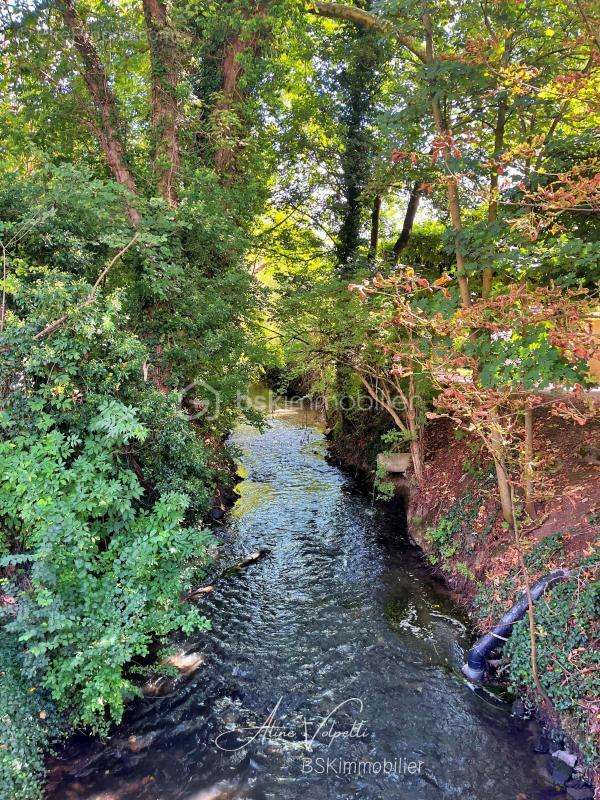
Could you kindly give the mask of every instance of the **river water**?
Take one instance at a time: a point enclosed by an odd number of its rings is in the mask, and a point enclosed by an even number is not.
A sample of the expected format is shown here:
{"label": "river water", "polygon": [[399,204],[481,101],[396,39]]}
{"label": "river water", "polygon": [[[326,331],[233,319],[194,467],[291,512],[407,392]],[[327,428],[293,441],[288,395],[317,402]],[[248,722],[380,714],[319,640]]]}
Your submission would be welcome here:
{"label": "river water", "polygon": [[538,800],[561,797],[544,779],[544,757],[533,754],[534,727],[511,718],[508,706],[494,705],[472,692],[459,672],[468,639],[463,621],[416,551],[406,543],[400,517],[375,510],[338,469],[326,462],[323,435],[296,410],[278,411],[264,433],[244,426],[235,435],[246,477],[240,487],[241,495],[222,529],[226,562],[234,562],[257,548],[270,548],[270,555],[220,582],[202,605],[213,629],[181,643],[187,651],[202,652],[206,663],[167,695],[134,703],[123,723],[106,745],[86,745],[64,765],[64,773],[49,792],[51,800],[215,800],[219,798],[263,800]]}

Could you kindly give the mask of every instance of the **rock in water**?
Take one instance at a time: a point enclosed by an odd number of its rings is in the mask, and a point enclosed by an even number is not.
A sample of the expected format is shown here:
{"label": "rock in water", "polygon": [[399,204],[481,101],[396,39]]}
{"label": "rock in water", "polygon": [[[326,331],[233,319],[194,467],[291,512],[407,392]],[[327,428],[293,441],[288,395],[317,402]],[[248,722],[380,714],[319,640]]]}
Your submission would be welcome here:
{"label": "rock in water", "polygon": [[145,697],[161,697],[170,693],[173,689],[173,681],[163,676],[159,676],[151,679],[141,688]]}
{"label": "rock in water", "polygon": [[205,663],[205,657],[201,654],[196,652],[182,653],[177,653],[167,658],[164,663],[174,667],[181,673],[185,675],[189,675],[196,671],[201,665]]}
{"label": "rock in water", "polygon": [[559,758],[552,756],[549,760],[548,767],[551,778],[556,784],[565,785],[572,775],[572,767]]}
{"label": "rock in water", "polygon": [[559,759],[572,768],[574,767],[577,761],[577,756],[564,750],[557,750],[552,753],[552,757]]}
{"label": "rock in water", "polygon": [[233,800],[233,799],[237,793],[236,787],[231,784],[224,782],[220,782],[209,788],[202,790],[188,799],[191,800]]}

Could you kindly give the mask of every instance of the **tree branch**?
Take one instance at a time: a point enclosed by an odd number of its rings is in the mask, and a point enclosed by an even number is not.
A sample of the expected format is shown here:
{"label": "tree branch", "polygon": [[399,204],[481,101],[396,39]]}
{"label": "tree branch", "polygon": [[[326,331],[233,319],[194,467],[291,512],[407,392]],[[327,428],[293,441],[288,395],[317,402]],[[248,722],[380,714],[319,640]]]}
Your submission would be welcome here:
{"label": "tree branch", "polygon": [[139,233],[136,233],[129,243],[118,252],[101,272],[93,285],[91,290],[86,299],[72,310],[47,325],[33,337],[38,341],[50,335],[63,325],[72,315],[76,311],[86,307],[91,304],[95,300],[99,286],[117,261],[132,247],[139,237]]}
{"label": "tree branch", "polygon": [[421,198],[425,191],[422,181],[416,181],[411,190],[402,229],[400,234],[393,247],[392,256],[393,263],[397,264],[401,253],[408,245],[414,222],[417,213]]}
{"label": "tree branch", "polygon": [[401,32],[394,23],[371,13],[361,8],[340,3],[308,2],[307,7],[308,12],[327,18],[352,22],[370,30],[378,32],[386,36],[391,36],[423,62],[427,62],[425,50],[419,42],[412,37]]}

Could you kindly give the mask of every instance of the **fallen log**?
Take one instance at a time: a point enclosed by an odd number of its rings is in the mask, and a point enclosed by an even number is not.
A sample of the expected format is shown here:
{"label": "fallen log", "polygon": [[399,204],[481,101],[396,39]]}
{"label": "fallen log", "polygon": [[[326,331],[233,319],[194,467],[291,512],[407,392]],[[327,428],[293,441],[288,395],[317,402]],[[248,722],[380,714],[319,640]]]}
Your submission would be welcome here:
{"label": "fallen log", "polygon": [[211,584],[193,589],[185,595],[182,599],[187,602],[197,599],[212,593],[215,587],[215,583],[255,563],[266,555],[270,554],[271,550],[267,548],[262,548],[251,553],[241,561],[228,567],[217,576]]}
{"label": "fallen log", "polygon": [[195,597],[203,595],[208,595],[214,591],[214,585],[206,585],[208,586],[199,587],[190,591],[189,593],[185,595],[184,600],[187,601]]}

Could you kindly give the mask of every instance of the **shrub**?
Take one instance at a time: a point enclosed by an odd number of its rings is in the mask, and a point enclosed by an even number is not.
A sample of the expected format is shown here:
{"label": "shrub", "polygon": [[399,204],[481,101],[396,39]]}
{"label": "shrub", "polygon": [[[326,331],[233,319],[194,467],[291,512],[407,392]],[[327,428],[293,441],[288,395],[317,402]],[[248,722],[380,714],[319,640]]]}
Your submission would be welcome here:
{"label": "shrub", "polygon": [[[13,298],[12,311],[0,345],[6,348],[0,378],[4,396],[0,416],[0,518],[10,556],[4,556],[4,566],[11,565],[11,594],[17,598],[15,617],[4,626],[24,647],[23,668],[26,679],[47,691],[60,712],[68,714],[71,723],[104,732],[110,721],[120,719],[125,699],[137,692],[128,670],[134,660],[146,656],[153,641],[179,628],[190,630],[208,624],[195,609],[180,602],[180,594],[191,581],[192,557],[197,568],[206,558],[209,534],[193,526],[189,497],[182,492],[191,473],[195,509],[202,510],[211,491],[211,476],[202,445],[171,397],[162,397],[152,384],[143,380],[142,364],[147,355],[143,342],[125,328],[119,294],[101,296],[86,306],[77,305],[79,298],[88,296],[91,287],[80,279],[53,270],[34,281],[26,270]],[[37,340],[33,334],[66,307],[75,308],[68,321],[51,336]],[[152,446],[159,455],[167,453],[171,435],[177,440],[165,463],[144,475],[140,465],[150,461],[143,448]]]}
{"label": "shrub", "polygon": [[464,496],[458,499],[449,510],[448,514],[441,517],[435,527],[427,529],[426,537],[433,547],[435,553],[429,558],[433,563],[437,563],[439,556],[443,559],[449,559],[457,553],[461,545],[461,534],[464,529],[470,526],[476,517],[479,506],[479,501],[471,492],[467,492]]}
{"label": "shrub", "polygon": [[0,796],[12,800],[42,800],[40,784],[44,771],[44,755],[50,738],[56,735],[57,731],[54,709],[37,687],[27,682],[22,675],[22,649],[18,645],[15,638],[3,631],[0,640]]}
{"label": "shrub", "polygon": [[190,423],[181,409],[181,396],[175,392],[165,395],[155,392],[148,394],[139,410],[140,418],[147,430],[147,435],[138,448],[139,465],[145,482],[151,485],[157,495],[175,491],[186,495],[189,501],[187,515],[193,519],[205,513],[208,509],[214,493],[215,473],[208,465],[209,454],[201,437]]}
{"label": "shrub", "polygon": [[[10,618],[1,620],[3,640],[11,639],[19,655],[10,671],[0,675],[0,707],[12,730],[0,734],[18,757],[18,770],[0,747],[0,796],[24,800],[36,797],[43,753],[52,732],[39,724],[34,699],[43,695],[53,703],[66,729],[79,726],[103,733],[122,713],[125,700],[137,692],[133,677],[151,659],[158,641],[176,629],[204,628],[208,621],[179,599],[206,564],[210,535],[196,525],[210,504],[219,474],[209,461],[238,413],[237,397],[253,370],[248,324],[259,298],[248,270],[239,268],[247,237],[224,216],[216,197],[211,220],[205,204],[184,203],[179,214],[166,213],[164,203],[152,200],[144,204],[144,219],[136,242],[104,273],[113,256],[132,241],[123,213],[121,188],[76,167],[60,165],[42,169],[33,177],[10,176],[0,182],[0,232],[6,247],[5,305],[0,335],[0,586],[15,599]],[[183,411],[180,387],[210,383],[220,401],[211,418],[192,426]],[[39,335],[49,323],[62,319],[49,335]]]}
{"label": "shrub", "polygon": [[102,731],[108,719],[120,719],[124,699],[136,692],[124,669],[136,657],[146,655],[153,637],[164,636],[178,627],[188,630],[206,624],[193,608],[183,606],[179,600],[186,565],[207,542],[207,534],[181,524],[188,502],[184,494],[166,493],[147,510],[138,504],[143,491],[135,474],[118,463],[118,450],[147,435],[132,409],[111,400],[90,423],[87,435],[79,441],[54,429],[40,435],[24,436],[0,443],[0,513],[20,535],[31,560],[27,590],[20,594],[15,620],[6,625],[27,647],[27,675],[47,688],[60,709],[69,709],[74,721]]}

